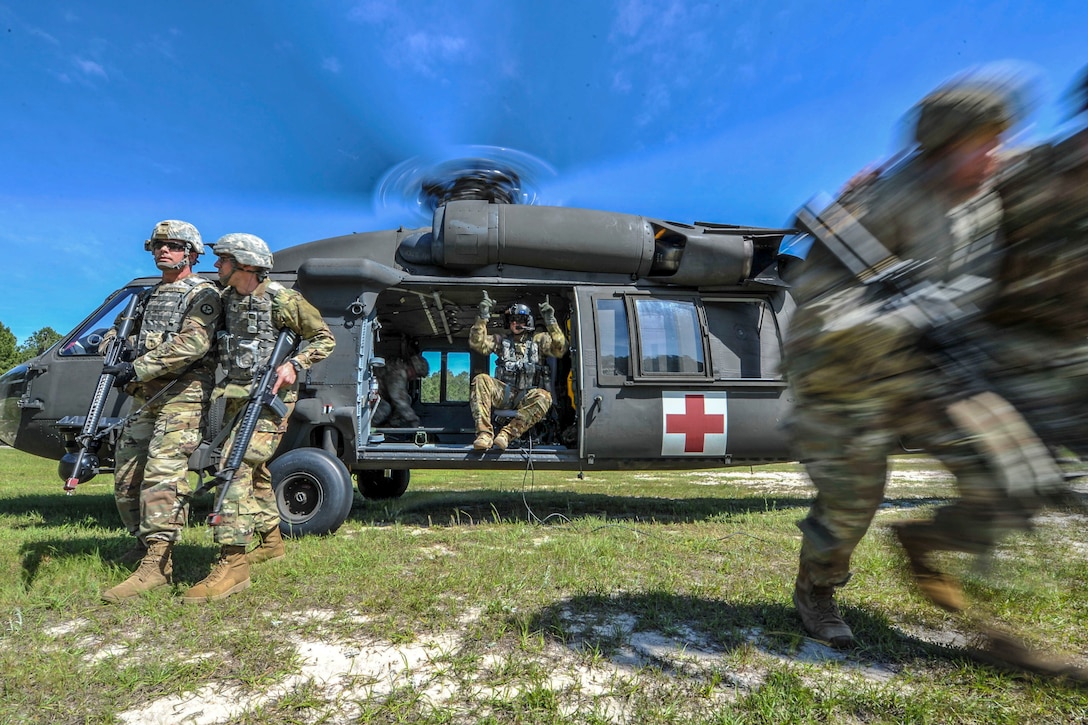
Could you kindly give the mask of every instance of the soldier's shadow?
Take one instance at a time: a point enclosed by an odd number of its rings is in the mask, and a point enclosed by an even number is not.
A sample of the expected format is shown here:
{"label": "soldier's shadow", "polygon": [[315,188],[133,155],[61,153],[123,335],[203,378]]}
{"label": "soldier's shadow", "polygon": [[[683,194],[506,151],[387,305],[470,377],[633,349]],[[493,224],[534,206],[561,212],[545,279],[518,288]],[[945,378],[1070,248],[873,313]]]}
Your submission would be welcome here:
{"label": "soldier's shadow", "polygon": [[[100,559],[106,566],[114,566],[123,571],[134,570],[136,566],[126,567],[113,562],[132,546],[133,538],[126,534],[94,537],[47,539],[26,543],[20,548],[21,568],[20,577],[24,592],[32,588],[43,565],[52,559],[73,557],[91,557]],[[174,583],[183,585],[194,583],[205,577],[217,558],[219,548],[214,546],[179,542],[173,546]]]}

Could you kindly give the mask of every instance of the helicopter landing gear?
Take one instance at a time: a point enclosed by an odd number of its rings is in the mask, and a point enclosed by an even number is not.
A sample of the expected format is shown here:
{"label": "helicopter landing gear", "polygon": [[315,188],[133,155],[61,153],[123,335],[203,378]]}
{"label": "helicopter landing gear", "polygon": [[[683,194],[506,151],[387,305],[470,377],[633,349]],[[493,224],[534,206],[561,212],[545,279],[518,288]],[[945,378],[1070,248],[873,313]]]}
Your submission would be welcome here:
{"label": "helicopter landing gear", "polygon": [[281,520],[280,529],[284,535],[295,537],[303,535],[333,533],[343,524],[350,512],[354,496],[350,473],[341,461],[322,449],[307,447],[292,450],[274,460],[269,466]]}
{"label": "helicopter landing gear", "polygon": [[393,470],[371,469],[358,471],[356,476],[360,493],[367,499],[378,500],[401,497],[407,490],[410,479],[410,470],[406,469]]}

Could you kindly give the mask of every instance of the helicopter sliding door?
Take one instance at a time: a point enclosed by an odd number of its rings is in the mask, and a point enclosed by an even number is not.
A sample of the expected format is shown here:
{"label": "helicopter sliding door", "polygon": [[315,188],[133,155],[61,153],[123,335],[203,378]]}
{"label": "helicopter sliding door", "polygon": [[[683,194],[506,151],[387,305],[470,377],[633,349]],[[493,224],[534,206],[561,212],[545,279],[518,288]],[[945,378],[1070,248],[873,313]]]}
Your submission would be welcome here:
{"label": "helicopter sliding door", "polygon": [[766,295],[706,295],[691,290],[594,287],[578,289],[579,353],[582,393],[579,409],[580,456],[590,463],[613,459],[673,461],[678,465],[691,465],[700,458],[709,466],[788,459],[785,439],[778,426],[787,406],[784,381],[779,370],[781,337],[773,299]]}

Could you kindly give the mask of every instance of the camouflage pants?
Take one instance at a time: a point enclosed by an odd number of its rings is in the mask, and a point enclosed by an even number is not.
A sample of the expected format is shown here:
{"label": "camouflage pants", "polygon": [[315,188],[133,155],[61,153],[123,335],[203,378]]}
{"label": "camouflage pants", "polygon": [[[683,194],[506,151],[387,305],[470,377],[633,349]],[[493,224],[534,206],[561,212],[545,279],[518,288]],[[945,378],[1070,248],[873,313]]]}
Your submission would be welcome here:
{"label": "camouflage pants", "polygon": [[[801,567],[816,586],[840,586],[849,578],[851,557],[884,499],[888,456],[901,451],[901,437],[937,458],[954,475],[958,499],[940,508],[931,523],[932,537],[941,549],[978,554],[989,552],[1005,533],[1026,528],[1039,503],[1033,492],[1016,491],[986,438],[987,430],[968,430],[948,413],[951,398],[936,394],[941,390],[933,387],[936,371],[918,371],[899,376],[900,390],[917,392],[909,397],[836,399],[820,396],[810,399],[797,393],[797,404],[787,424],[797,453],[818,492],[807,516],[799,525],[803,532]],[[1046,452],[1023,447],[1037,457],[1046,457]]]}
{"label": "camouflage pants", "polygon": [[550,392],[540,388],[518,391],[485,373],[480,373],[472,379],[470,389],[470,408],[475,424],[477,432],[493,432],[492,413],[493,409],[508,409],[516,405],[518,419],[522,420],[526,431],[545,417],[552,403]]}
{"label": "camouflage pants", "polygon": [[[120,436],[116,450],[115,501],[123,524],[130,533],[137,534],[144,540],[177,541],[188,516],[187,500],[191,493],[188,477],[188,458],[200,442],[203,407],[202,402],[180,401],[167,399],[152,402],[126,423]],[[146,402],[142,397],[134,397],[133,404],[137,409]]]}
{"label": "camouflage pants", "polygon": [[[287,403],[288,413],[281,420],[266,407],[262,411],[255,431],[223,504],[221,523],[215,527],[215,542],[221,545],[247,545],[251,543],[255,532],[263,534],[279,526],[280,518],[269,471],[266,462],[272,457],[286,429],[294,403]],[[229,398],[224,418],[231,421],[246,406],[247,399]],[[236,434],[232,433],[223,446],[224,457],[229,454],[234,444]]]}

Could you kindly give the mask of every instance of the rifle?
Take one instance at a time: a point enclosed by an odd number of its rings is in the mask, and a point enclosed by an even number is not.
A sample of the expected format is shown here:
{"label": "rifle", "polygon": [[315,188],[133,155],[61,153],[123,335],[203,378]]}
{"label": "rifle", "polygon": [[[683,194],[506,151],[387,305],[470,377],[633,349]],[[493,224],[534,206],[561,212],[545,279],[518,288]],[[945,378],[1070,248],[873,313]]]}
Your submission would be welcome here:
{"label": "rifle", "polygon": [[[98,431],[109,393],[115,382],[115,375],[103,372],[100,376],[82,428],[76,439],[80,447],[76,454],[67,454],[62,460],[62,466],[70,461],[72,465],[71,472],[65,479],[64,489],[68,495],[72,495],[78,484],[90,480],[99,472],[99,463],[97,453],[103,433]],[[122,313],[115,337],[112,341],[104,357],[104,367],[112,366],[121,362],[127,343],[127,339],[132,332],[140,295],[133,293]]]}
{"label": "rifle", "polygon": [[208,525],[217,527],[222,521],[222,508],[237,472],[243,463],[245,453],[255,432],[261,412],[266,406],[282,419],[288,412],[286,405],[279,397],[271,392],[277,378],[276,371],[292,354],[298,342],[298,336],[292,330],[285,328],[281,331],[266,365],[256,372],[250,388],[250,396],[238,423],[233,443],[222,467],[209,482],[199,487],[194,496],[219,486],[220,488],[215,504],[207,519]]}

